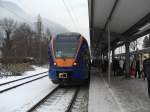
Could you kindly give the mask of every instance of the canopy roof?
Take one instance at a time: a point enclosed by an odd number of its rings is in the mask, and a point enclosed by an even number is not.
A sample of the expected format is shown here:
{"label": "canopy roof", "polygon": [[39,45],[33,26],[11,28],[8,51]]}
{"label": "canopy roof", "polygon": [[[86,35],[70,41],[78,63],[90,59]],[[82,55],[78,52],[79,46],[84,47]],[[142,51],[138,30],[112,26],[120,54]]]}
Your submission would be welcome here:
{"label": "canopy roof", "polygon": [[107,29],[108,25],[110,26],[111,42],[111,48],[114,48],[120,45],[125,43],[125,42],[133,40],[150,32],[150,0],[88,0],[89,4],[89,13],[90,25],[91,43],[92,47],[100,48],[102,50],[106,50],[108,42],[107,41]]}

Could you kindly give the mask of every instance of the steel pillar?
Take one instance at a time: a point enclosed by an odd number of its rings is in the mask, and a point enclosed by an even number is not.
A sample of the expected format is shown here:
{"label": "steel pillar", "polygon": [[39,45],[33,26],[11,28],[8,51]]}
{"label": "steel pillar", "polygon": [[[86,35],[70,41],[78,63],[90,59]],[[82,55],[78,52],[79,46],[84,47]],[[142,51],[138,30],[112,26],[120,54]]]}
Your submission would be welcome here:
{"label": "steel pillar", "polygon": [[125,57],[126,71],[126,77],[129,77],[130,63],[130,57],[129,48],[130,42],[126,42],[125,45],[125,51],[126,49]]}
{"label": "steel pillar", "polygon": [[112,49],[112,62],[114,60],[115,52],[114,53],[115,49]]}
{"label": "steel pillar", "polygon": [[108,56],[107,54],[108,58],[108,80],[109,88],[111,84],[110,85],[111,81],[111,67],[110,56],[111,52],[110,43],[110,27],[108,22]]}

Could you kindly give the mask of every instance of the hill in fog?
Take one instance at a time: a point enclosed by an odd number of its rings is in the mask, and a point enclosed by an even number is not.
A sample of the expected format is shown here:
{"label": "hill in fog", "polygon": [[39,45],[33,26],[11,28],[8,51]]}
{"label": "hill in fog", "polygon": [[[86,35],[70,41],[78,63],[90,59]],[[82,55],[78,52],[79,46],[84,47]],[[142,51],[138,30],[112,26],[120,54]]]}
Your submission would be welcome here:
{"label": "hill in fog", "polygon": [[[32,28],[35,29],[35,26],[37,19],[36,17],[32,17],[32,16],[28,14],[22,9],[17,5],[16,4],[11,2],[5,1],[0,0],[0,19],[7,18],[5,17],[9,18],[9,17],[15,20],[19,23],[24,22],[29,23],[27,24],[31,25]],[[42,18],[43,26],[44,24],[44,29],[48,28],[50,29],[52,34],[55,35],[55,34],[68,31],[65,27],[61,26],[61,25],[49,20]]]}

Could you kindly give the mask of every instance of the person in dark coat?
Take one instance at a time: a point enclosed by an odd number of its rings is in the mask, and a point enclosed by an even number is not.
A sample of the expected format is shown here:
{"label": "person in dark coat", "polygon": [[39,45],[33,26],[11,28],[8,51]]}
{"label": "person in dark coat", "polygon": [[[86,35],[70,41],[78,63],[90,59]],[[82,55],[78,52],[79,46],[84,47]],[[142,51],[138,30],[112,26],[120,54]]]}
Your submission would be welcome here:
{"label": "person in dark coat", "polygon": [[138,75],[138,78],[141,78],[140,67],[140,62],[138,58],[136,61],[136,70],[135,79]]}
{"label": "person in dark coat", "polygon": [[150,55],[149,58],[144,60],[143,64],[144,74],[145,74],[147,78],[148,88],[148,94],[150,99]]}
{"label": "person in dark coat", "polygon": [[117,69],[115,65],[116,65],[116,59],[114,58],[112,62],[112,66],[114,74],[114,76],[117,76]]}
{"label": "person in dark coat", "polygon": [[118,60],[114,58],[112,65],[113,66],[114,76],[118,76],[119,72],[119,61]]}

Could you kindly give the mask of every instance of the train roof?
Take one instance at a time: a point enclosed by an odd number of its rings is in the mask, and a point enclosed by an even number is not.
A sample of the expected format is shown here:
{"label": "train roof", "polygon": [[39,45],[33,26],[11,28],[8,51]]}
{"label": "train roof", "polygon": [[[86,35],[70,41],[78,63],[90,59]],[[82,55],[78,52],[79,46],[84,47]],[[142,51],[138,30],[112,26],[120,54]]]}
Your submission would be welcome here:
{"label": "train roof", "polygon": [[64,36],[68,36],[66,37],[70,36],[74,36],[78,37],[82,35],[81,34],[76,32],[67,32],[65,33],[61,33],[56,35],[56,37]]}
{"label": "train roof", "polygon": [[72,40],[76,39],[74,40],[81,38],[82,37],[85,42],[86,40],[86,43],[88,43],[85,37],[83,37],[80,33],[74,32],[64,32],[66,33],[62,33],[55,35],[57,36],[53,38],[56,39],[56,38],[60,40],[61,41],[65,39],[66,40],[67,39],[71,40],[74,39]]}

